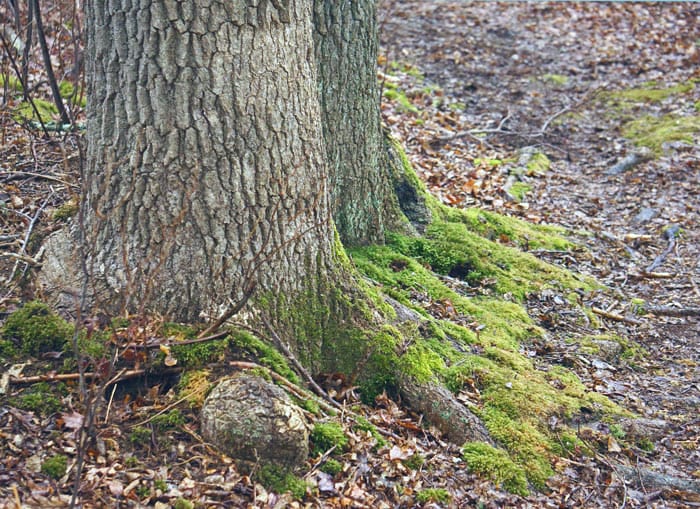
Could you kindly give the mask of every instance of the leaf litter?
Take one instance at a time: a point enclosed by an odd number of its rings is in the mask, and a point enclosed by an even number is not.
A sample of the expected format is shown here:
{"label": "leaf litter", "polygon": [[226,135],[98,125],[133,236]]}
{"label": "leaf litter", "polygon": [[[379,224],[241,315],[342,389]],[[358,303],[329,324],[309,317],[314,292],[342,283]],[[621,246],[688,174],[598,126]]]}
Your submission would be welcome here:
{"label": "leaf litter", "polygon": [[[697,317],[653,313],[654,308],[684,310],[698,308],[700,264],[697,191],[700,177],[697,133],[662,145],[660,154],[618,171],[609,171],[639,150],[625,137],[625,125],[636,118],[697,115],[698,89],[667,95],[638,93],[619,98],[610,92],[625,90],[667,90],[698,79],[699,54],[698,7],[691,4],[475,3],[404,1],[382,2],[382,51],[379,78],[384,83],[383,119],[405,146],[413,164],[432,192],[445,203],[461,207],[476,206],[526,219],[565,226],[585,249],[568,253],[533,251],[536,256],[598,278],[616,292],[579,296],[585,305],[600,312],[585,314],[552,290],[530,295],[527,308],[548,334],[525,348],[540,370],[559,364],[572,368],[585,384],[644,417],[614,428],[603,422],[580,428],[579,435],[596,454],[575,453],[558,461],[547,492],[520,497],[470,473],[458,449],[386,397],[371,408],[355,404],[352,409],[378,430],[371,433],[348,414],[341,418],[350,446],[334,457],[341,467],[330,475],[311,457],[305,479],[310,484],[303,502],[266,490],[198,437],[196,411],[180,405],[181,417],[164,429],[147,420],[173,403],[173,392],[165,386],[147,387],[135,396],[114,394],[106,418],[96,423],[81,483],[83,507],[170,507],[182,498],[215,507],[700,507],[698,493],[667,479],[697,481],[700,477],[700,420],[699,327]],[[3,138],[0,172],[2,215],[1,253],[36,252],[24,239],[31,225],[41,237],[51,232],[51,216],[77,192],[79,133],[44,139],[12,121],[5,109],[2,116]],[[57,455],[67,455],[70,474],[78,446],[76,432],[87,418],[74,408],[73,381],[57,392],[57,410],[23,410],[4,401],[0,409],[0,507],[64,507],[69,501],[72,488],[68,475],[55,480],[42,473],[42,462]],[[425,302],[423,307],[436,316],[468,323],[469,317],[456,316],[449,302]],[[0,298],[8,311],[22,300],[18,287],[9,283]],[[2,274],[24,270],[15,257],[1,256]],[[527,167],[536,153],[543,153],[551,163],[544,172]],[[59,8],[44,22],[55,35],[63,32]],[[676,228],[675,243],[653,272],[645,270],[670,247],[667,230]],[[460,396],[467,404],[479,404],[479,389],[467,387]],[[59,68],[69,49],[53,55]],[[41,69],[31,68],[38,84]],[[440,488],[450,495],[446,500],[438,496]]]}

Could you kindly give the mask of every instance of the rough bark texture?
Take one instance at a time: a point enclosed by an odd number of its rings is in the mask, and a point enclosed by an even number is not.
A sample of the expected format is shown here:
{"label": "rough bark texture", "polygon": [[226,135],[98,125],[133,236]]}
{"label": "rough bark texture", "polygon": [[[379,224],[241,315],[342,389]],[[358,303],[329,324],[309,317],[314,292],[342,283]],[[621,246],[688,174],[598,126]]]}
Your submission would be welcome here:
{"label": "rough bark texture", "polygon": [[444,434],[448,440],[458,445],[475,441],[485,442],[493,445],[493,441],[481,420],[460,402],[454,396],[448,389],[439,385],[430,383],[418,383],[414,380],[403,378],[400,385],[400,394],[405,404],[415,411],[422,413],[426,420]]}
{"label": "rough bark texture", "polygon": [[257,463],[262,464],[273,464],[288,469],[292,469],[301,465],[308,455],[308,424],[301,410],[293,404],[285,392],[274,384],[259,377],[246,374],[240,374],[218,384],[207,397],[201,412],[201,426],[203,437],[220,448],[223,452],[240,461],[242,466],[249,468]]}
{"label": "rough bark texture", "polygon": [[357,245],[383,241],[385,229],[393,227],[398,218],[396,203],[392,190],[390,175],[385,163],[379,111],[380,90],[376,74],[378,44],[376,10],[376,0],[314,0],[315,51],[319,78],[319,86],[324,136],[329,167],[332,209],[336,226],[344,243]]}
{"label": "rough bark texture", "polygon": [[88,149],[83,210],[88,276],[96,296],[106,310],[154,310],[179,320],[194,321],[220,312],[230,300],[237,301],[250,278],[257,280],[258,290],[294,295],[309,289],[329,265],[333,243],[329,209],[312,34],[311,0],[211,2],[207,0],[175,1],[92,0],[87,6],[89,104],[87,133]]}

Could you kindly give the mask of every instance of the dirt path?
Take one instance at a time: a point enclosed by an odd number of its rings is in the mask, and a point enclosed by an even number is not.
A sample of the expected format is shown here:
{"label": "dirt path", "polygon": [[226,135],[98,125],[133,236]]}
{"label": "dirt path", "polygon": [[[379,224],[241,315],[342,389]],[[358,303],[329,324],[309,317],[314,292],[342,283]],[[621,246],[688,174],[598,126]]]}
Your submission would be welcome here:
{"label": "dirt path", "polygon": [[[425,82],[440,86],[442,96],[437,107],[407,82],[408,97],[423,108],[420,120],[395,123],[389,108],[386,120],[407,143],[411,156],[429,185],[446,202],[464,206],[474,204],[564,226],[580,233],[577,238],[589,250],[574,259],[541,252],[549,260],[595,276],[620,294],[614,299],[594,295],[584,296],[585,304],[608,311],[608,317],[597,315],[588,324],[574,323],[564,309],[539,296],[531,302],[531,310],[548,330],[547,361],[570,365],[587,384],[643,416],[644,429],[628,429],[623,439],[633,445],[620,452],[612,443],[601,461],[612,467],[614,477],[628,481],[610,497],[610,505],[699,506],[700,497],[674,499],[671,478],[700,481],[700,328],[698,316],[673,317],[659,311],[696,313],[700,304],[700,150],[697,129],[691,142],[678,140],[659,147],[658,157],[617,173],[610,169],[638,149],[620,133],[624,123],[637,118],[698,118],[699,91],[692,87],[660,99],[647,95],[628,102],[610,98],[608,92],[633,88],[679,91],[698,76],[700,57],[699,5],[496,3],[397,1],[385,6],[383,44],[387,62],[409,63],[425,74]],[[485,172],[476,161],[482,158],[517,158],[522,147],[535,147],[552,159],[551,169],[543,176],[525,177],[527,205],[503,198],[510,168]],[[587,355],[581,339],[595,331],[633,338],[644,349],[631,361],[621,361],[615,353]],[[630,465],[661,474],[663,479],[631,473],[618,465]],[[635,313],[633,298],[643,299],[656,313]],[[651,264],[668,249],[655,268]],[[483,132],[464,133],[475,128]]]}

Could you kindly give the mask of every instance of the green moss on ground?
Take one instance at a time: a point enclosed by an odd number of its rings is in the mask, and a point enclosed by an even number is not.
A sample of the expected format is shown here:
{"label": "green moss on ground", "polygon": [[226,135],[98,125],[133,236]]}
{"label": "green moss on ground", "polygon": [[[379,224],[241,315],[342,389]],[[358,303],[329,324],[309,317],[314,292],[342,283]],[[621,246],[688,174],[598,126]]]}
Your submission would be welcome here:
{"label": "green moss on ground", "polygon": [[68,458],[64,455],[58,454],[60,455],[55,455],[45,460],[41,466],[41,472],[55,480],[61,479],[66,474]]}
{"label": "green moss on ground", "polygon": [[626,89],[604,93],[600,96],[610,104],[621,109],[629,109],[639,104],[650,103],[659,103],[673,96],[684,94],[693,91],[696,85],[692,80],[688,82],[666,87],[659,86],[655,81],[649,82],[640,87]]}
{"label": "green moss on ground", "polygon": [[20,81],[16,76],[10,75],[4,73],[0,73],[0,87],[4,89],[5,87],[9,90],[20,93],[24,90]]}
{"label": "green moss on ground", "polygon": [[529,493],[527,479],[524,469],[513,462],[506,452],[495,448],[485,443],[479,442],[465,444],[462,453],[464,458],[468,465],[470,471],[491,479],[493,482],[511,492],[525,496]]}
{"label": "green moss on ground", "polygon": [[72,336],[74,327],[54,313],[47,305],[37,301],[30,301],[8,316],[2,329],[2,339],[13,343],[16,349],[26,355],[36,355],[51,351],[61,351]]}
{"label": "green moss on ground", "polygon": [[343,430],[341,425],[335,422],[320,422],[315,424],[310,436],[310,440],[312,444],[312,454],[316,455],[324,453],[335,446],[334,454],[340,454],[348,443],[348,438]]}
{"label": "green moss on ground", "polygon": [[509,194],[516,200],[519,202],[522,202],[527,194],[532,190],[532,186],[526,183],[522,182],[515,182],[508,190]]}
{"label": "green moss on ground", "polygon": [[[37,121],[41,120],[41,122],[46,123],[50,122],[59,115],[56,105],[52,102],[40,99],[33,99],[34,108],[30,102],[26,101],[21,102],[13,111],[13,119],[18,122]],[[36,107],[36,111],[35,113],[34,107]]]}
{"label": "green moss on ground", "polygon": [[670,114],[660,117],[656,117],[647,115],[626,123],[623,127],[623,134],[632,141],[635,145],[650,148],[657,156],[663,152],[663,144],[676,141],[684,142],[690,144],[694,143],[694,137],[700,133],[700,115],[684,116]]}
{"label": "green moss on ground", "polygon": [[[512,467],[508,476],[501,471],[491,472],[493,465],[481,457],[493,451],[470,450],[472,462],[487,476],[498,475],[497,481],[513,491],[525,492],[528,482],[540,489],[553,471],[551,465],[554,458],[577,446],[574,433],[552,433],[547,422],[553,415],[564,422],[591,410],[602,416],[624,414],[623,410],[599,394],[588,391],[575,374],[562,367],[554,367],[547,372],[536,369],[531,360],[522,353],[528,343],[541,337],[543,332],[529,317],[522,303],[529,294],[551,289],[565,296],[574,296],[603,288],[595,281],[538,259],[522,249],[570,250],[576,247],[561,228],[537,225],[477,209],[458,210],[445,207],[429,196],[418,181],[416,195],[423,197],[432,219],[422,236],[394,233],[388,234],[386,245],[347,249],[358,270],[376,283],[377,289],[414,311],[420,317],[417,322],[396,326],[397,332],[390,333],[396,346],[395,358],[389,364],[419,381],[438,381],[457,394],[465,389],[471,402],[476,388],[478,395],[471,408],[483,421],[494,439],[505,449],[494,453],[500,465],[506,458]],[[412,182],[412,171],[405,160],[406,179]],[[572,305],[578,305],[578,298],[571,297]]]}
{"label": "green moss on ground", "polygon": [[428,488],[421,490],[416,494],[416,501],[422,504],[431,503],[443,504],[445,505],[449,504],[451,500],[451,496],[447,490],[442,488]]}
{"label": "green moss on ground", "polygon": [[306,493],[307,487],[307,483],[290,472],[273,465],[264,465],[254,476],[265,488],[276,493],[281,493],[290,492],[295,499],[302,499]]}

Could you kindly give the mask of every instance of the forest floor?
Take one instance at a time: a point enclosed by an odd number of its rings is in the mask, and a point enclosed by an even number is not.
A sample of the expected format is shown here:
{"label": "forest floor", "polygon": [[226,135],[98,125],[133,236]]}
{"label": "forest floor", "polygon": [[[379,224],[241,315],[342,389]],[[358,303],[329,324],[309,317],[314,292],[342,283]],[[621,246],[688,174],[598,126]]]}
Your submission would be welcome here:
{"label": "forest floor", "polygon": [[[609,429],[578,430],[596,452],[561,459],[546,491],[516,496],[469,472],[457,448],[420,425],[420,419],[386,398],[373,407],[355,406],[381,433],[386,443],[380,446],[376,438],[348,425],[349,447],[338,459],[343,470],[333,478],[310,463],[306,480],[314,486],[301,502],[263,489],[198,438],[196,414],[184,407],[170,422],[150,421],[154,412],[174,408],[173,394],[159,385],[144,391],[134,400],[117,401],[96,424],[97,438],[88,452],[81,487],[83,507],[172,507],[178,499],[197,500],[204,507],[700,507],[700,165],[699,126],[700,91],[693,80],[700,80],[700,7],[692,4],[512,3],[394,0],[381,3],[381,77],[385,87],[384,121],[405,146],[413,164],[432,192],[445,203],[459,207],[480,207],[535,222],[565,226],[582,248],[570,253],[532,251],[545,260],[597,278],[610,289],[585,303],[596,310],[586,325],[574,320],[567,303],[545,291],[527,301],[530,314],[546,332],[540,344],[531,345],[534,362],[565,365],[588,386],[643,417],[635,421],[640,429],[614,433]],[[8,213],[1,216],[0,253],[32,254],[24,235],[45,227],[45,215],[76,195],[78,190],[77,137],[70,135],[50,143],[16,125],[3,109],[0,202]],[[66,393],[53,413],[0,404],[0,507],[65,507],[73,487],[69,475],[53,480],[42,471],[42,461],[56,453],[75,458],[81,416],[73,410],[77,396]],[[621,359],[618,351],[591,353],[579,339],[604,332],[640,345],[633,359]],[[551,162],[547,171],[519,172],[517,167],[538,150]],[[631,140],[646,133],[653,157],[642,156],[635,164],[617,165],[642,149]],[[24,297],[13,287],[2,290],[1,309],[10,309]],[[25,267],[9,255],[0,258],[2,274]]]}

